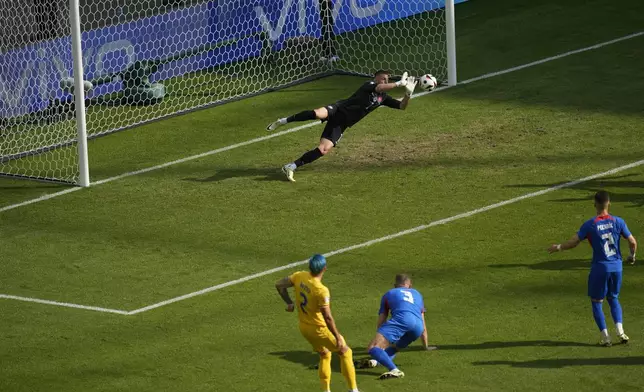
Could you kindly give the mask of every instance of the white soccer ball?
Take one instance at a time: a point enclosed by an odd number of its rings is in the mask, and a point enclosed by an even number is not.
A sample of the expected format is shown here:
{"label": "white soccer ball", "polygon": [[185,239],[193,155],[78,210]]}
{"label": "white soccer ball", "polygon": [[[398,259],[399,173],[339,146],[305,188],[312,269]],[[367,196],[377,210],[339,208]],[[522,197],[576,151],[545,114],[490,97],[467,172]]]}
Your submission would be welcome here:
{"label": "white soccer ball", "polygon": [[419,80],[419,84],[422,89],[428,91],[430,91],[436,88],[438,84],[437,80],[433,75],[429,74],[424,74],[426,75],[421,76]]}

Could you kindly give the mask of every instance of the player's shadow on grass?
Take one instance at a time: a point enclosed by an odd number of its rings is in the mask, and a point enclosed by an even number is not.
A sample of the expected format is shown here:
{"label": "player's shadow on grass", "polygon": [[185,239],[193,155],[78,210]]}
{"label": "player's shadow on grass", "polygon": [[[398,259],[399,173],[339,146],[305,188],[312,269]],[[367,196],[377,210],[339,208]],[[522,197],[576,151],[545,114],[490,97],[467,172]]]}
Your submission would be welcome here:
{"label": "player's shadow on grass", "polygon": [[[583,201],[588,201],[591,205],[595,193],[605,188],[639,188],[644,189],[644,181],[628,181],[623,179],[634,176],[638,176],[639,174],[632,173],[618,176],[605,177],[583,182],[570,187],[572,189],[587,191],[588,193],[585,197],[573,198],[565,198],[553,200],[555,202],[566,202],[564,203]],[[610,192],[612,202],[625,203],[632,203],[634,207],[639,207],[644,206],[644,192],[624,193]],[[535,184],[525,184],[509,185],[506,187],[521,188],[533,188],[537,189],[548,188],[563,184],[563,182],[557,183]]]}
{"label": "player's shadow on grass", "polygon": [[232,178],[247,177],[255,177],[254,180],[259,181],[286,181],[284,174],[277,168],[230,168],[226,169],[216,170],[212,176],[204,178],[184,178],[184,181],[203,182],[217,182]]}
{"label": "player's shadow on grass", "polygon": [[[594,344],[578,342],[568,341],[538,340],[529,340],[527,341],[494,341],[469,344],[447,344],[445,345],[437,344],[438,350],[474,350],[497,349],[504,348],[527,347],[591,347],[595,346]],[[424,351],[424,348],[420,347],[415,347],[411,348],[408,348],[409,351]]]}
{"label": "player's shadow on grass", "polygon": [[[617,193],[610,191],[611,202],[625,203],[629,203],[633,204],[629,207],[640,207],[644,206],[644,193]],[[588,197],[572,198],[565,198],[554,200],[552,202],[561,202],[565,203],[583,201],[587,201],[592,204],[593,195],[589,195]],[[588,190],[594,194],[602,188],[597,188]]]}
{"label": "player's shadow on grass", "polygon": [[[497,349],[521,347],[594,347],[594,344],[578,342],[568,341],[538,340],[530,340],[526,341],[492,341],[479,343],[463,344],[430,344],[437,347],[437,351],[460,350],[480,350]],[[401,351],[402,355],[406,352],[427,351],[423,346],[415,345],[407,348]],[[354,354],[357,356],[368,355],[366,348],[353,348]]]}
{"label": "player's shadow on grass", "polygon": [[[623,179],[641,175],[634,173],[630,173],[616,176],[603,177],[583,182],[570,187],[574,189],[600,188],[608,186],[623,188],[644,188],[644,181],[626,181]],[[505,187],[522,188],[540,188],[551,187],[567,183],[565,182],[558,182],[556,183],[525,184],[509,185]]]}
{"label": "player's shadow on grass", "polygon": [[[277,356],[284,360],[301,365],[307,369],[313,370],[317,370],[317,366],[319,363],[319,355],[316,353],[308,351],[282,351],[278,352],[271,352],[270,355]],[[332,360],[332,372],[341,373],[340,362],[336,353],[334,353]],[[376,375],[378,374],[364,370],[356,369],[356,374],[372,375]],[[354,359],[355,361],[355,354]]]}
{"label": "player's shadow on grass", "polygon": [[590,267],[590,260],[585,259],[558,260],[554,259],[538,263],[528,264],[529,263],[495,264],[487,265],[491,268],[503,269],[514,268],[526,268],[534,270],[551,270],[555,271],[564,270],[588,270]]}
{"label": "player's shadow on grass", "polygon": [[[480,350],[497,349],[521,347],[598,347],[594,344],[568,341],[536,340],[530,341],[495,341],[467,344],[437,344],[438,352],[450,350]],[[294,363],[299,364],[308,369],[316,369],[319,362],[319,354],[308,351],[280,351],[278,352],[271,352],[270,355],[277,356],[284,360]],[[401,352],[401,354],[396,361],[399,365],[404,361],[404,354],[407,352],[415,352],[420,351],[427,352],[430,356],[434,351],[428,352],[421,346],[416,345],[407,348]],[[359,360],[369,356],[366,347],[352,347],[354,355],[354,360]],[[382,372],[382,368],[364,370],[356,369],[356,374],[361,374],[374,376]],[[337,354],[333,354],[332,369],[335,372],[340,372],[340,364],[337,358]],[[481,362],[475,364],[506,364],[504,363],[491,363]]]}
{"label": "player's shadow on grass", "polygon": [[306,367],[310,368],[319,362],[319,356],[315,353],[308,351],[280,351],[278,352],[271,352],[270,355],[278,356],[281,359],[294,363],[301,364]]}
{"label": "player's shadow on grass", "polygon": [[566,358],[544,359],[528,361],[483,361],[473,362],[472,364],[477,366],[504,365],[521,368],[562,368],[572,366],[597,366],[618,365],[622,366],[637,365],[644,365],[644,356],[637,356],[633,357],[619,357],[597,358]]}

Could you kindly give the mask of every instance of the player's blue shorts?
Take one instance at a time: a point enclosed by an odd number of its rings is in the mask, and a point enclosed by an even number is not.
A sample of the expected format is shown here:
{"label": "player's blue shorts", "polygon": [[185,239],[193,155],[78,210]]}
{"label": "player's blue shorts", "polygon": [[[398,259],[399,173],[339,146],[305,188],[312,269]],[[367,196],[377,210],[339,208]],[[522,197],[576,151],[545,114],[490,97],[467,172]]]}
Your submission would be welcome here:
{"label": "player's blue shorts", "polygon": [[410,315],[406,317],[395,317],[382,324],[378,331],[382,335],[392,344],[399,348],[405,348],[410,344],[421,336],[424,330],[423,324],[423,320],[415,316]]}
{"label": "player's blue shorts", "polygon": [[616,298],[619,296],[622,280],[622,271],[610,272],[605,271],[600,268],[591,268],[588,278],[588,296],[593,299]]}

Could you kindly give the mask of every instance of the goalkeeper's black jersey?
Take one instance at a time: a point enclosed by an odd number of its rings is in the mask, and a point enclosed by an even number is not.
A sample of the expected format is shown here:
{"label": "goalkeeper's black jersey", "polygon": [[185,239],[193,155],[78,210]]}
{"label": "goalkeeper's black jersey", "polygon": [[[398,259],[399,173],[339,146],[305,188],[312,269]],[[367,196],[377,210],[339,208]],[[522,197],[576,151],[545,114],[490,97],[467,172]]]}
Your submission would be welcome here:
{"label": "goalkeeper's black jersey", "polygon": [[396,100],[385,93],[379,93],[375,91],[377,85],[373,80],[365,83],[349,98],[336,103],[338,110],[343,116],[346,122],[345,125],[349,127],[352,126],[381,105],[399,109],[400,107],[400,101]]}

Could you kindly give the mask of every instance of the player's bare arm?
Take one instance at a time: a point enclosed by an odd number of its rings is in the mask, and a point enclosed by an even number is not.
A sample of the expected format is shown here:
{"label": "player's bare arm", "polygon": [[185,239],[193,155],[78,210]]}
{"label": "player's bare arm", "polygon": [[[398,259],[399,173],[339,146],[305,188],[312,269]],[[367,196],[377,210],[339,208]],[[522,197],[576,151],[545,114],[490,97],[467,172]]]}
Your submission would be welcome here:
{"label": "player's bare arm", "polygon": [[337,346],[341,353],[344,353],[346,350],[346,345],[344,339],[338,330],[331,312],[330,306],[324,306],[320,308],[320,309],[328,329],[329,329],[337,341]]}
{"label": "player's bare arm", "polygon": [[417,82],[414,77],[408,77],[408,82],[405,88],[406,88],[405,96],[399,100],[388,96],[383,100],[383,105],[394,109],[404,110],[406,109],[413,94]]}
{"label": "player's bare arm", "polygon": [[278,292],[283,300],[287,306],[286,310],[289,312],[294,312],[294,304],[288,292],[288,288],[293,287],[293,284],[288,276],[282,279],[276,282],[275,286]]}
{"label": "player's bare arm", "polygon": [[388,83],[378,84],[375,89],[376,92],[379,93],[387,92],[396,88],[400,86],[399,84],[396,84],[400,82],[395,82],[397,83]]}
{"label": "player's bare arm", "polygon": [[560,244],[554,244],[549,247],[548,250],[549,253],[554,253],[560,251],[562,251],[574,248],[579,245],[581,241],[576,233],[572,238],[565,242]]}
{"label": "player's bare arm", "polygon": [[399,109],[405,110],[407,106],[417,84],[416,78],[412,76],[408,76],[406,71],[399,82],[393,83],[383,82],[379,83],[378,80],[384,80],[388,81],[388,75],[383,75],[382,77],[374,79],[378,83],[375,89],[376,92],[380,93],[389,91],[397,87],[405,87],[405,95],[401,101]]}
{"label": "player's bare arm", "polygon": [[421,336],[423,347],[428,348],[428,334],[427,330],[425,317],[425,313],[423,312],[422,316],[423,320],[423,332]]}
{"label": "player's bare arm", "polygon": [[406,110],[406,109],[411,98],[411,96],[409,95],[405,95],[401,100],[400,106],[400,110]]}
{"label": "player's bare arm", "polygon": [[421,336],[421,340],[424,348],[428,351],[432,351],[438,349],[438,347],[436,346],[430,346],[428,342],[428,334],[425,317],[425,313],[423,311],[423,332]]}
{"label": "player's bare arm", "polygon": [[387,92],[401,86],[406,86],[408,77],[408,73],[404,72],[400,80],[396,82],[392,83],[389,82],[389,75],[385,73],[381,74],[375,76],[374,81],[376,83],[375,92],[380,93]]}
{"label": "player's bare arm", "polygon": [[629,243],[629,246],[630,254],[627,259],[627,260],[630,264],[634,264],[636,259],[635,256],[636,256],[637,246],[637,242],[634,236],[630,235],[627,239]]}

